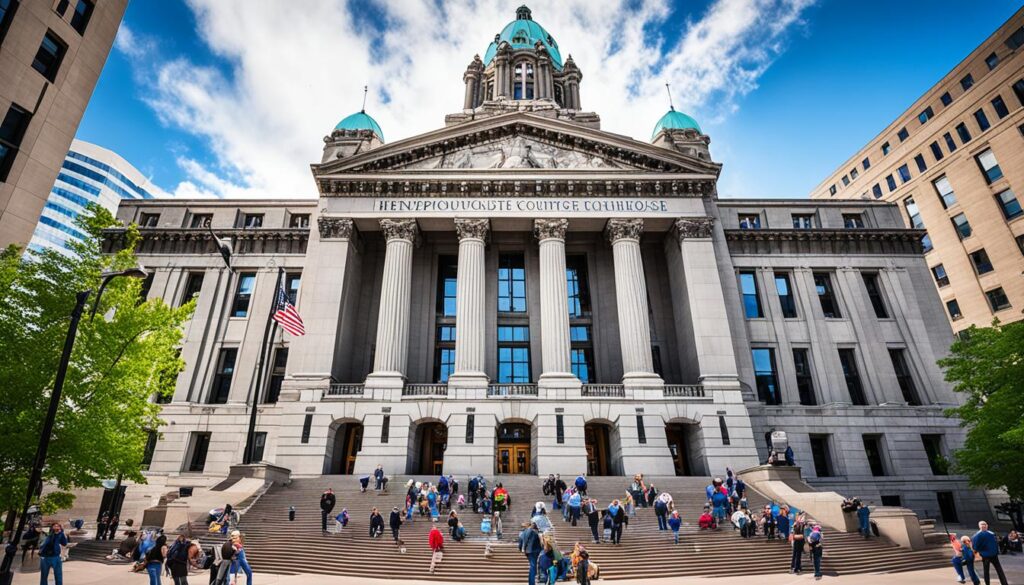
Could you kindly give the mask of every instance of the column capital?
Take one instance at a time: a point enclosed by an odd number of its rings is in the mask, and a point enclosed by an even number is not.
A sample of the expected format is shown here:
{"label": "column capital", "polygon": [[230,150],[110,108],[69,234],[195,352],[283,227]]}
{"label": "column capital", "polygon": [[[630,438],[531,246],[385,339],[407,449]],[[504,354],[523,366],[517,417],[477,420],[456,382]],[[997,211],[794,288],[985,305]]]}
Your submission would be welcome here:
{"label": "column capital", "polygon": [[353,239],[356,232],[352,218],[321,215],[316,219],[321,240],[332,239]]}
{"label": "column capital", "polygon": [[490,224],[488,219],[475,219],[455,218],[454,223],[458,238],[461,241],[465,239],[478,239],[487,242],[490,230]]}
{"label": "column capital", "polygon": [[568,219],[536,219],[534,222],[534,235],[540,242],[548,239],[555,239],[564,240],[568,225]]}
{"label": "column capital", "polygon": [[714,224],[714,217],[684,217],[678,219],[674,222],[675,234],[681,244],[685,239],[706,238],[711,238]]}
{"label": "column capital", "polygon": [[643,233],[644,225],[643,219],[635,218],[630,219],[624,218],[614,218],[608,220],[605,229],[605,236],[612,245],[620,240],[627,239],[638,241]]}
{"label": "column capital", "polygon": [[401,239],[407,240],[417,245],[420,239],[420,233],[416,219],[379,219],[379,223],[386,240]]}

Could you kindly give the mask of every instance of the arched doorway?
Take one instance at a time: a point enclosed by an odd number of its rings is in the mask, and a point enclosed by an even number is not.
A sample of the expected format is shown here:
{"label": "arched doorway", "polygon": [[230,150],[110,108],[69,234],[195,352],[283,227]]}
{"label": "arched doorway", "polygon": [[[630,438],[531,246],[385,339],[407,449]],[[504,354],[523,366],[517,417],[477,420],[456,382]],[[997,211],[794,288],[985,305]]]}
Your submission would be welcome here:
{"label": "arched doorway", "polygon": [[685,423],[675,422],[666,425],[666,435],[668,447],[674,464],[675,476],[688,476],[701,475],[703,471],[703,466],[699,456],[700,451],[699,436],[699,425],[692,423]]}
{"label": "arched doorway", "polygon": [[615,475],[617,470],[612,457],[613,450],[611,425],[603,422],[588,422],[584,428],[587,462],[587,475],[596,476]]}
{"label": "arched doorway", "polygon": [[498,424],[497,435],[496,462],[496,474],[530,474],[532,469],[532,454],[531,450],[532,434],[532,427],[529,423],[509,422]]}
{"label": "arched doorway", "polygon": [[356,459],[362,447],[363,431],[363,424],[357,421],[335,421],[332,426],[333,439],[330,444],[331,448],[327,455],[325,463],[325,473],[334,474],[352,474],[354,470]]}
{"label": "arched doorway", "polygon": [[409,435],[414,442],[410,450],[413,456],[410,460],[410,473],[425,475],[440,475],[443,471],[444,454],[447,446],[448,431],[446,425],[441,422],[425,422],[414,425],[414,432]]}

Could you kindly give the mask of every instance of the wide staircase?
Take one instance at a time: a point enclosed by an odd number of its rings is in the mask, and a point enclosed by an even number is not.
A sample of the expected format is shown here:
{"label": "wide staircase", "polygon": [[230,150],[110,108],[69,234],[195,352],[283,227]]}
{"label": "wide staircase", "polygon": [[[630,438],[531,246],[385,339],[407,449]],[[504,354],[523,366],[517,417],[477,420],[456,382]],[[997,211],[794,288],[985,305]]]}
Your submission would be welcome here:
{"label": "wide staircase", "polygon": [[[691,477],[652,478],[658,490],[671,493],[684,519],[679,545],[673,545],[671,532],[659,532],[653,509],[640,509],[630,521],[619,546],[608,544],[594,545],[585,518],[575,527],[563,522],[559,512],[551,510],[551,498],[543,495],[540,479],[530,476],[501,476],[489,478],[489,488],[501,481],[511,494],[511,510],[503,516],[504,534],[489,558],[484,556],[486,539],[480,532],[480,515],[467,510],[459,515],[469,536],[464,542],[452,542],[442,515],[439,527],[445,535],[445,556],[436,574],[429,574],[430,555],[427,539],[431,521],[416,514],[413,524],[406,523],[400,533],[408,552],[402,555],[392,542],[389,529],[379,538],[368,537],[370,509],[377,507],[386,521],[393,506],[404,507],[406,476],[391,477],[388,494],[361,493],[356,476],[324,476],[315,478],[294,479],[288,486],[274,486],[262,496],[241,519],[248,558],[255,571],[283,574],[313,573],[388,578],[409,578],[473,582],[521,582],[527,575],[528,563],[515,547],[520,524],[528,519],[536,501],[547,502],[559,548],[568,552],[576,541],[584,542],[605,579],[648,578],[683,576],[730,576],[788,572],[791,547],[783,541],[768,541],[762,536],[744,540],[728,525],[716,531],[699,531],[695,523],[704,505],[704,489],[710,479]],[[946,552],[939,548],[917,551],[902,549],[883,539],[865,540],[856,534],[826,530],[823,569],[827,574],[894,572],[947,566]],[[328,486],[334,490],[338,501],[334,514],[346,507],[352,520],[341,534],[320,535],[319,497]],[[604,507],[613,499],[624,497],[627,477],[591,477],[588,492]],[[768,501],[758,493],[748,493],[749,506],[757,510]],[[296,520],[288,521],[289,506],[296,507]],[[461,477],[460,488],[465,493],[468,478]],[[805,571],[812,566],[806,557]]]}

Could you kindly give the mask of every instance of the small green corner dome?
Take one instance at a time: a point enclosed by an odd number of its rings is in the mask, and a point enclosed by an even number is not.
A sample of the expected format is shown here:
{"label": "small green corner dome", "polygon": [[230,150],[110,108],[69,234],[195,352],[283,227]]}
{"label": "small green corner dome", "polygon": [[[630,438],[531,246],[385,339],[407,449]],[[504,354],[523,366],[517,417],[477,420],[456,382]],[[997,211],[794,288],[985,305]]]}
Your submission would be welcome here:
{"label": "small green corner dome", "polygon": [[516,12],[516,19],[507,24],[489,45],[484,55],[483,62],[485,66],[491,63],[501,42],[508,42],[514,50],[523,49],[532,49],[537,42],[541,42],[547,50],[552,63],[556,70],[562,70],[563,64],[557,42],[542,26],[532,19],[532,14],[529,8],[524,5],[519,7]]}
{"label": "small green corner dome", "polygon": [[364,111],[360,111],[344,118],[335,126],[335,130],[369,130],[374,132],[383,143],[384,135],[378,123]]}
{"label": "small green corner dome", "polygon": [[654,129],[652,135],[652,141],[662,130],[669,129],[679,130],[686,129],[693,129],[702,132],[700,127],[696,120],[690,116],[681,112],[675,111],[673,108],[660,118]]}

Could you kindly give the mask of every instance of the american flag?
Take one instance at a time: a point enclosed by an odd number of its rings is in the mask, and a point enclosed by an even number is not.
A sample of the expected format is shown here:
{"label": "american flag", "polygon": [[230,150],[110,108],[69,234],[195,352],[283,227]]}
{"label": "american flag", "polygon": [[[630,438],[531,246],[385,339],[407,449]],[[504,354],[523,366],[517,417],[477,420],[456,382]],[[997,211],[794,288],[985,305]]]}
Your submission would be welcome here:
{"label": "american flag", "polygon": [[300,316],[290,301],[282,285],[278,291],[273,318],[286,331],[294,336],[301,336],[305,334],[304,324]]}

